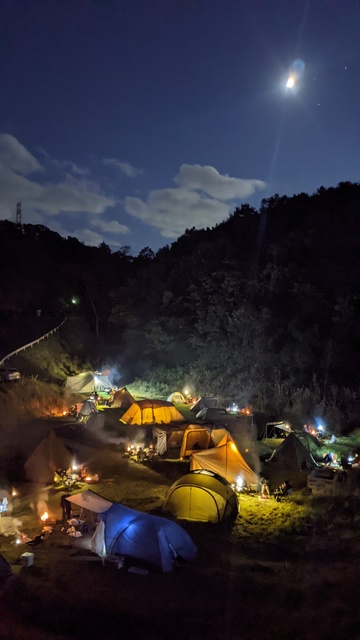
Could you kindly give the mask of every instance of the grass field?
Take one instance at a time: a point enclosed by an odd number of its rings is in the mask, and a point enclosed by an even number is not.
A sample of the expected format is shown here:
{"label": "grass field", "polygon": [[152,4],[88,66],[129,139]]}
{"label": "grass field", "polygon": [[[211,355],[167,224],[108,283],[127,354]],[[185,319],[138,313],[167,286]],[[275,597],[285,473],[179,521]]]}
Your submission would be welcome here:
{"label": "grass field", "polygon": [[[45,495],[50,514],[58,521],[48,539],[34,549],[34,565],[23,569],[19,562],[20,553],[30,548],[12,546],[12,537],[0,537],[0,551],[11,564],[15,575],[5,583],[0,602],[0,639],[5,640],[118,640],[169,640],[315,640],[359,639],[358,602],[358,569],[360,557],[360,497],[355,495],[330,499],[313,499],[307,489],[297,489],[289,501],[261,500],[258,495],[240,495],[240,512],[235,522],[220,525],[183,523],[198,548],[197,561],[180,566],[169,575],[150,570],[145,576],[128,572],[129,564],[119,570],[105,564],[62,530],[60,503],[61,491],[51,487],[47,494],[35,487],[23,485],[14,507],[13,515],[21,519],[23,531],[33,538],[42,528],[36,506],[40,495]],[[91,488],[104,497],[143,511],[160,514],[165,494],[173,479],[176,461],[166,461],[151,468],[123,458],[117,446],[91,441],[92,449],[86,448],[90,470],[100,473],[101,482]],[[80,451],[84,443],[75,427],[69,431]],[[89,513],[89,527],[94,525]]]}

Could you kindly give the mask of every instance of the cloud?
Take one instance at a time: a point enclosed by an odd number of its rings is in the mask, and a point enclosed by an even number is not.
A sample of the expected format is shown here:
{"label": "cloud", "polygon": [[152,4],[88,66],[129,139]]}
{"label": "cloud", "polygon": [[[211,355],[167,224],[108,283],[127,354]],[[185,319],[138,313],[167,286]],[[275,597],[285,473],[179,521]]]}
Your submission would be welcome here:
{"label": "cloud", "polygon": [[139,198],[131,197],[126,197],[124,206],[127,213],[160,230],[161,235],[166,238],[176,238],[184,232],[186,228],[202,228],[215,225],[227,217],[230,211],[230,206],[217,200],[203,197],[199,193],[180,189],[164,189],[151,192],[146,203]]}
{"label": "cloud", "polygon": [[183,164],[174,179],[178,187],[151,191],[146,202],[136,197],[126,197],[124,203],[125,211],[130,215],[159,230],[161,235],[166,238],[176,238],[188,228],[201,228],[212,227],[226,219],[239,201],[252,195],[256,189],[261,189],[265,187],[265,183],[260,180],[247,180],[221,175],[214,167]]}
{"label": "cloud", "polygon": [[111,234],[120,235],[124,235],[130,233],[130,229],[125,225],[122,224],[115,220],[111,221],[106,221],[101,218],[93,218],[91,222],[93,226],[97,227],[106,233]]}
{"label": "cloud", "polygon": [[175,183],[180,186],[189,190],[202,191],[212,197],[226,201],[247,198],[253,194],[256,189],[263,189],[266,185],[262,180],[234,178],[227,175],[221,175],[213,166],[207,166],[183,164],[180,168],[178,175],[174,178]]}
{"label": "cloud", "polygon": [[113,167],[121,171],[125,176],[129,178],[133,178],[144,174],[143,170],[135,167],[127,162],[122,162],[114,158],[103,159],[103,164]]}
{"label": "cloud", "polygon": [[[29,219],[33,217],[48,217],[58,216],[64,213],[80,213],[101,214],[116,204],[116,199],[103,194],[97,182],[88,180],[83,177],[84,169],[79,173],[77,166],[67,161],[66,166],[75,170],[75,175],[59,173],[57,179],[46,180],[46,167],[41,165],[33,155],[19,142],[13,136],[6,134],[0,134],[0,218],[8,218],[13,210],[16,202],[21,201]],[[39,177],[34,177],[30,174],[41,171]]]}
{"label": "cloud", "polygon": [[25,176],[38,171],[42,171],[42,167],[36,158],[13,136],[9,134],[0,134],[0,165],[4,166],[9,170]]}

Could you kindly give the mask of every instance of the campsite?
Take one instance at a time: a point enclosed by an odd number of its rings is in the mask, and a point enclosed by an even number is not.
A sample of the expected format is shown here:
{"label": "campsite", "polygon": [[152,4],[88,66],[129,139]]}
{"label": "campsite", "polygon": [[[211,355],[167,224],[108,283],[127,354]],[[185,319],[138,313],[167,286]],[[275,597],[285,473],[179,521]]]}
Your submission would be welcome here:
{"label": "campsite", "polygon": [[[220,469],[231,478],[235,469],[244,469],[250,485],[257,478],[251,466],[255,453],[240,446],[241,442],[250,445],[249,428],[233,427],[233,435],[218,424],[212,425],[213,446],[208,448],[209,432],[184,403],[174,407],[183,419],[170,421],[168,400],[164,402],[164,422],[153,422],[148,411],[157,411],[161,403],[137,402],[143,409],[144,425],[123,422],[128,409],[115,406],[87,417],[86,425],[67,416],[32,421],[28,426],[38,444],[26,459],[23,482],[14,483],[11,516],[30,543],[16,545],[17,536],[0,536],[3,573],[13,572],[2,584],[0,626],[0,638],[60,640],[90,638],[177,639],[298,640],[358,637],[357,598],[359,548],[358,494],[313,497],[306,483],[311,455],[294,433],[265,446],[264,441],[251,443],[261,459],[267,449],[266,464],[272,487],[287,474],[294,486],[292,497],[279,503],[272,499],[262,499],[257,486],[235,495],[230,483],[215,473]],[[69,488],[54,483],[44,470],[67,465],[74,456],[100,478],[95,484],[77,482]],[[154,428],[167,453],[141,462],[127,453],[126,443],[115,437],[128,431],[127,443],[143,440],[143,446]],[[86,525],[84,535],[71,535],[71,524],[64,521],[60,498],[65,494],[73,498],[72,519],[81,518]],[[107,536],[119,542],[114,554],[101,558],[101,549]],[[104,538],[93,538],[102,512],[109,515]],[[43,529],[43,510],[47,510],[45,539],[31,546]],[[163,521],[180,528],[164,534]],[[174,551],[178,560],[158,552],[159,548]],[[29,567],[19,558],[33,555]],[[338,442],[338,448],[350,449],[346,440]]]}

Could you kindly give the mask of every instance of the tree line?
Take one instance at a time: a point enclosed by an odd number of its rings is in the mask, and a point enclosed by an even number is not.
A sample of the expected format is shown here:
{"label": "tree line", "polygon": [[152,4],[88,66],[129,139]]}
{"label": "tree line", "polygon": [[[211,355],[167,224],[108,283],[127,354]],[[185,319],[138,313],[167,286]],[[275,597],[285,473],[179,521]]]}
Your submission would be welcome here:
{"label": "tree line", "polygon": [[320,188],[314,195],[275,196],[263,200],[258,211],[246,204],[235,209],[228,219],[215,227],[200,230],[188,229],[177,241],[155,253],[146,246],[135,258],[127,245],[114,252],[105,244],[95,247],[86,246],[73,237],[65,238],[40,225],[19,225],[6,221],[0,222],[0,271],[2,286],[0,302],[0,341],[7,340],[22,319],[21,326],[30,327],[39,309],[43,318],[53,319],[64,315],[81,317],[92,337],[93,356],[115,363],[128,383],[139,377],[166,393],[187,383],[194,393],[218,395],[225,404],[229,399],[275,418],[286,417],[299,424],[318,418],[327,420],[330,426],[348,430],[357,424],[360,407],[358,360],[360,338],[360,185],[346,182],[334,188]]}

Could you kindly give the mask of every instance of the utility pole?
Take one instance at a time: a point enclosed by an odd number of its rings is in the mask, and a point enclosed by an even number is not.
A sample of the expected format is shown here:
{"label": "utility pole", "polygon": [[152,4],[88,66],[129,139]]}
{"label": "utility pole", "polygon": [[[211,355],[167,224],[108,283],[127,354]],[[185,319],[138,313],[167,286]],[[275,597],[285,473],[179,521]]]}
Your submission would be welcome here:
{"label": "utility pole", "polygon": [[22,221],[21,203],[22,202],[18,202],[16,205],[16,225],[20,225],[21,227]]}

